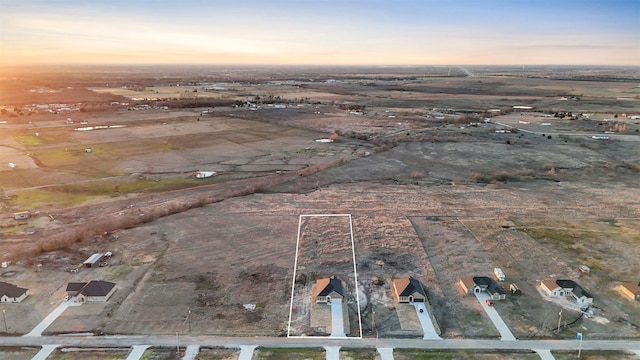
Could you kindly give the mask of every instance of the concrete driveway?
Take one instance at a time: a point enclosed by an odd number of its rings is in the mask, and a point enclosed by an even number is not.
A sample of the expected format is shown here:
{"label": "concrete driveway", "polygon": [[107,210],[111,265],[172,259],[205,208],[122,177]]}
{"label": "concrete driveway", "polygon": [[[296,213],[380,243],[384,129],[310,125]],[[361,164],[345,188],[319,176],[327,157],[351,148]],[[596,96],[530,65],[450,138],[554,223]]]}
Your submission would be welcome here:
{"label": "concrete driveway", "polygon": [[341,300],[336,300],[332,299],[331,304],[331,333],[330,337],[346,337],[344,330],[344,324],[343,309]]}
{"label": "concrete driveway", "polygon": [[506,341],[511,341],[516,340],[515,336],[513,335],[508,327],[497,312],[494,307],[486,305],[486,300],[490,298],[488,294],[483,292],[474,294],[477,299],[501,335],[501,340]]}
{"label": "concrete driveway", "polygon": [[83,304],[72,301],[65,301],[60,304],[50,313],[30,332],[24,336],[28,337],[41,336],[42,332],[48,327],[69,307],[74,306],[79,306]]}
{"label": "concrete driveway", "polygon": [[425,304],[420,302],[416,302],[412,305],[414,305],[418,318],[423,329],[424,334],[423,339],[434,340],[443,340],[437,333],[433,325],[431,318],[428,313],[427,308]]}

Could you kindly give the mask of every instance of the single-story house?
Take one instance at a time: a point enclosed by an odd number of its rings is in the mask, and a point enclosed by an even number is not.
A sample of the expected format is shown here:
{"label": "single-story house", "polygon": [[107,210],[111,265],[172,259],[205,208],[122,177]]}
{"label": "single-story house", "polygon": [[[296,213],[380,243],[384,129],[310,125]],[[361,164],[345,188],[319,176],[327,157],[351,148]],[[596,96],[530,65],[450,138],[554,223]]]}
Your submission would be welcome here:
{"label": "single-story house", "polygon": [[618,289],[622,295],[623,295],[631,300],[640,301],[640,282],[637,283],[633,282],[627,282],[629,283],[624,283],[619,286]]}
{"label": "single-story house", "polygon": [[468,294],[484,292],[487,292],[492,300],[502,300],[506,298],[506,291],[493,279],[489,277],[485,276],[477,276],[475,277],[468,277],[460,279],[459,284],[464,292]]}
{"label": "single-story house", "polygon": [[24,300],[28,295],[28,289],[19,287],[15,285],[8,283],[4,282],[0,282],[0,303],[18,303]]}
{"label": "single-story house", "polygon": [[14,219],[17,220],[22,220],[29,219],[31,215],[29,211],[20,211],[22,212],[18,212],[14,213]]}
{"label": "single-story house", "polygon": [[84,266],[89,268],[93,267],[97,264],[98,264],[104,255],[103,253],[94,253],[96,254],[92,254],[88,259],[83,262]]}
{"label": "single-story house", "polygon": [[592,296],[585,291],[579,284],[572,280],[564,280],[560,279],[556,280],[552,279],[542,280],[540,285],[542,290],[550,297],[571,297],[579,304],[591,304],[593,300]]}
{"label": "single-story house", "polygon": [[68,283],[67,290],[68,295],[75,297],[77,302],[105,302],[112,296],[116,289],[116,285],[115,283],[99,280],[94,280],[84,283]]}
{"label": "single-story house", "polygon": [[323,303],[330,304],[332,299],[337,299],[342,300],[344,297],[342,281],[334,276],[333,277],[318,279],[316,282],[316,287],[314,293],[314,297],[317,303]]}
{"label": "single-story house", "polygon": [[425,302],[426,294],[420,282],[411,276],[405,278],[395,279],[392,281],[393,293],[394,297],[397,302],[402,303]]}

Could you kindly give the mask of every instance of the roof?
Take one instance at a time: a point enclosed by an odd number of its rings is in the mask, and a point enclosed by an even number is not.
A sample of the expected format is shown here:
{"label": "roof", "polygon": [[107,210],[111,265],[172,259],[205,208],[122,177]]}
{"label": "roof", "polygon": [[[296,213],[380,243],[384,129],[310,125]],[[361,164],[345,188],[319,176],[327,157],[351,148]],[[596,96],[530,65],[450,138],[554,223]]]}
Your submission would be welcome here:
{"label": "roof", "polygon": [[0,282],[0,297],[5,295],[11,298],[17,298],[21,296],[26,292],[28,291],[28,289],[19,287],[15,285],[8,283],[4,282]]}
{"label": "roof", "polygon": [[416,292],[424,296],[426,296],[425,292],[419,281],[415,279],[411,276],[407,277],[408,278],[394,279],[393,282],[396,289],[401,292],[397,296],[408,296]]}
{"label": "roof", "polygon": [[559,287],[559,286],[554,279],[546,279],[548,280],[543,280],[541,283],[548,289],[551,291]]}
{"label": "roof", "polygon": [[92,280],[85,285],[79,293],[86,296],[105,296],[115,287],[115,283],[99,280]]}
{"label": "roof", "polygon": [[103,256],[105,254],[101,253],[96,253],[92,255],[86,260],[85,260],[83,264],[88,264],[86,263],[94,264],[100,260]]}
{"label": "roof", "polygon": [[475,284],[473,277],[464,277],[466,278],[461,278],[461,280],[460,280],[464,286],[468,289],[474,286]]}
{"label": "roof", "polygon": [[483,276],[475,276],[477,277],[473,277],[473,279],[474,283],[479,285],[481,286],[485,286],[487,287],[487,291],[490,293],[506,294],[506,292],[496,281],[489,277]]}
{"label": "roof", "polygon": [[318,279],[316,282],[316,292],[315,296],[326,296],[330,294],[330,293],[334,291],[343,297],[342,281],[334,276],[333,277]]}
{"label": "roof", "polygon": [[66,290],[68,292],[77,292],[81,290],[86,284],[85,282],[72,282],[68,283]]}
{"label": "roof", "polygon": [[628,282],[629,283],[624,283],[620,285],[632,293],[638,295],[636,294],[640,294],[640,283]]}
{"label": "roof", "polygon": [[573,294],[578,298],[583,297],[592,298],[592,296],[588,293],[578,284],[575,281],[571,280],[559,279],[554,282],[563,289],[572,289]]}

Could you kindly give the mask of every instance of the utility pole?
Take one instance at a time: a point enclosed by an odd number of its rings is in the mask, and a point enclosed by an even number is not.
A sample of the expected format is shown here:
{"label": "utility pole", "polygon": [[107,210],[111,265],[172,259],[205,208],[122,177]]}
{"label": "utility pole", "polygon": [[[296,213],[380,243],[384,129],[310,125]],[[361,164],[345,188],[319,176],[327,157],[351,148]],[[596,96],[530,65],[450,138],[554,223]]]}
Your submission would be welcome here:
{"label": "utility pole", "polygon": [[558,336],[560,333],[560,329],[562,317],[562,310],[560,310],[559,315],[558,325],[557,330]]}
{"label": "utility pole", "polygon": [[190,319],[191,311],[189,308],[188,313],[188,318],[187,316],[188,324],[188,329],[190,333],[191,331],[191,323]]}
{"label": "utility pole", "polygon": [[4,331],[8,333],[8,329],[6,319],[6,313],[5,309],[2,309],[4,325],[5,329],[6,330]]}

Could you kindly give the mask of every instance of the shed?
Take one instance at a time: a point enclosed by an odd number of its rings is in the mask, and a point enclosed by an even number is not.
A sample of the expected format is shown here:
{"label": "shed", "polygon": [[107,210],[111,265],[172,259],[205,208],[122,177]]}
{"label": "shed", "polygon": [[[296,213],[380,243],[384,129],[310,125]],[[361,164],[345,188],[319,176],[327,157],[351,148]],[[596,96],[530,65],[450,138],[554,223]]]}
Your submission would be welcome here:
{"label": "shed", "polygon": [[86,260],[83,263],[85,266],[86,267],[90,268],[94,266],[99,263],[99,262],[102,258],[105,255],[102,253],[95,253],[92,255]]}
{"label": "shed", "polygon": [[522,291],[520,289],[515,283],[511,283],[509,287],[510,290],[513,295],[522,295]]}
{"label": "shed", "polygon": [[631,300],[639,301],[640,299],[640,282],[637,283],[633,282],[627,282],[629,283],[624,283],[620,285],[618,289],[622,295],[626,297]]}
{"label": "shed", "polygon": [[18,212],[14,213],[14,219],[17,220],[22,220],[29,219],[31,215],[29,211],[20,211],[22,212]]}

